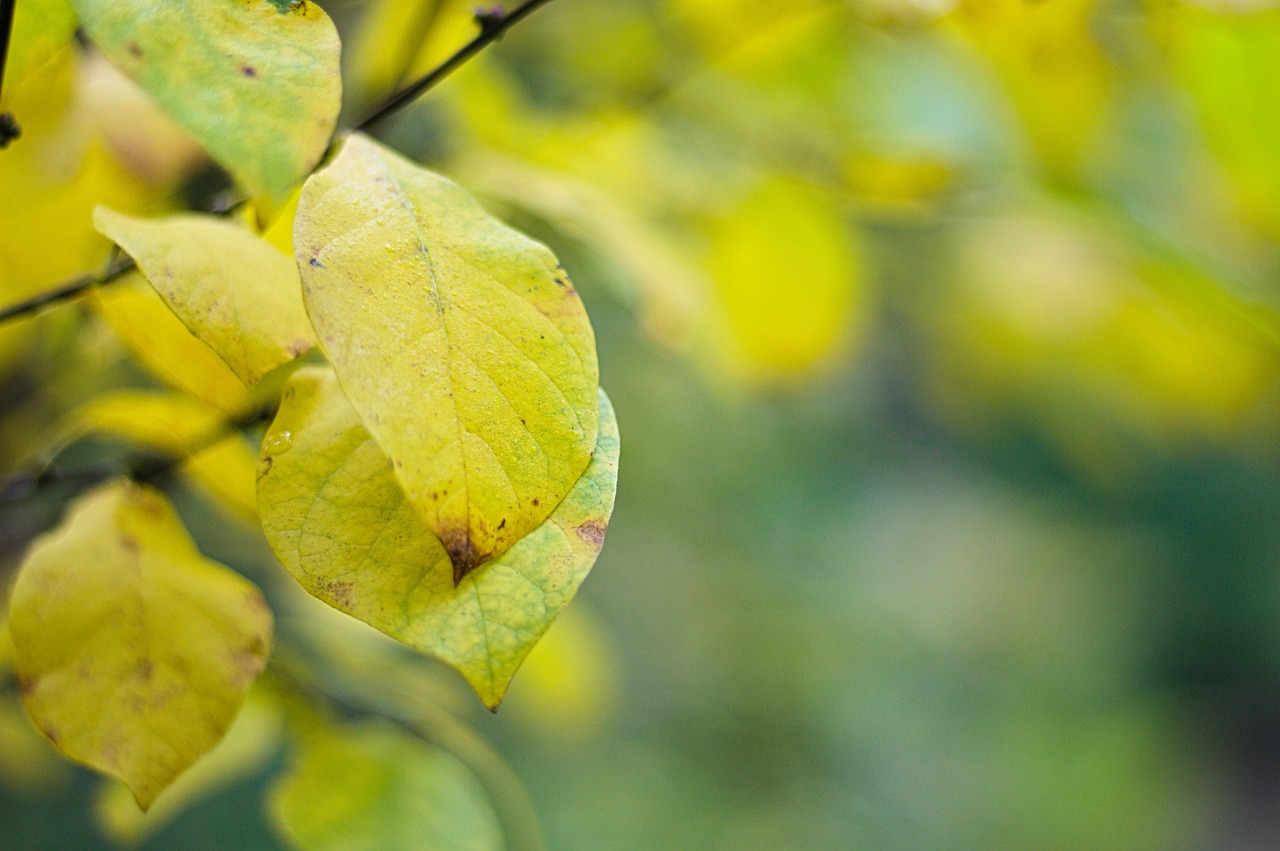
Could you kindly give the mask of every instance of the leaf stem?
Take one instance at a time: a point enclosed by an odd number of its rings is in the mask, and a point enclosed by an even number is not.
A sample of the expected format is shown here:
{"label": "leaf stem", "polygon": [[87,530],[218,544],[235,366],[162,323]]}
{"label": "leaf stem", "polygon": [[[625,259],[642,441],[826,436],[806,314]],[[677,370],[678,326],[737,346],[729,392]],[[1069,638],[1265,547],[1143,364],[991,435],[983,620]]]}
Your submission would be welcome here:
{"label": "leaf stem", "polygon": [[528,0],[508,13],[497,7],[477,13],[477,19],[481,27],[481,32],[437,67],[395,93],[373,108],[369,115],[359,122],[355,129],[364,131],[403,109],[456,70],[491,43],[497,40],[507,31],[549,0]]}

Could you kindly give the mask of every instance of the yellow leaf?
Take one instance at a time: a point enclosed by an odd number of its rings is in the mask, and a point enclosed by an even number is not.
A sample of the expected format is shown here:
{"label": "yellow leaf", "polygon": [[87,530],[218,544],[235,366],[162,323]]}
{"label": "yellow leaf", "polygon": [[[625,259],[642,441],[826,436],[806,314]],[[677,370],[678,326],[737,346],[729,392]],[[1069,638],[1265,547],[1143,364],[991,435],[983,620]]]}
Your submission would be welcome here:
{"label": "yellow leaf", "polygon": [[827,195],[781,178],[771,178],[758,187],[741,205],[711,225],[709,267],[727,330],[732,364],[749,380],[760,382],[796,379],[831,361],[853,340],[855,311],[862,297],[861,269],[854,233]]}
{"label": "yellow leaf", "polygon": [[112,63],[146,90],[164,111],[200,141],[213,158],[253,194],[279,204],[310,171],[327,149],[340,109],[339,38],[332,22],[316,3],[305,0],[252,0],[248,2],[189,3],[184,0],[71,0],[82,24],[95,44]]}
{"label": "yellow leaf", "polygon": [[244,383],[251,386],[275,368],[303,354],[314,345],[313,331],[302,304],[299,277],[293,262],[264,239],[238,225],[210,216],[185,214],[150,220],[133,218],[100,206],[94,213],[95,227],[133,256],[144,276],[194,335],[212,348]]}
{"label": "yellow leaf", "polygon": [[33,544],[14,586],[10,615],[19,683],[26,708],[37,725],[64,754],[127,783],[142,809],[225,734],[267,658],[272,618],[258,589],[241,576],[199,554],[171,506],[160,493],[139,485],[117,481],[76,500],[60,527]]}
{"label": "yellow leaf", "polygon": [[260,768],[280,745],[281,721],[279,714],[262,700],[250,697],[221,741],[188,771],[182,774],[149,811],[141,811],[125,785],[112,781],[101,783],[94,800],[95,820],[103,833],[121,845],[137,846],[161,830],[195,802],[246,777]]}
{"label": "yellow leaf", "polygon": [[95,292],[95,304],[122,342],[147,370],[163,382],[206,401],[231,414],[241,413],[250,406],[250,394],[245,386],[213,350],[194,336],[136,270]]}
{"label": "yellow leaf", "polygon": [[238,432],[209,444],[210,437],[228,432],[228,419],[226,413],[191,396],[147,391],[118,390],[100,394],[73,411],[59,427],[51,452],[56,454],[63,447],[89,434],[99,434],[119,436],[176,457],[198,449],[179,468],[206,489],[217,499],[246,519],[256,520],[255,474],[256,456]]}
{"label": "yellow leaf", "polygon": [[462,762],[442,749],[380,720],[342,728],[314,723],[303,730],[300,753],[271,791],[269,808],[274,821],[294,847],[308,851],[354,851],[358,849],[431,849],[435,851],[500,851],[504,846],[501,828],[487,792],[476,777]]}
{"label": "yellow leaf", "polygon": [[412,506],[450,552],[456,579],[502,553],[542,522],[568,492],[587,465],[596,442],[598,370],[593,332],[580,299],[549,249],[494,220],[457,185],[398,156],[367,137],[351,136],[336,159],[306,182],[295,227],[295,245],[307,308],[325,352],[362,420],[391,460]]}
{"label": "yellow leaf", "polygon": [[496,709],[515,671],[558,613],[570,601],[598,556],[612,508],[617,472],[618,435],[611,405],[600,393],[600,439],[588,469],[549,518],[498,558],[454,585],[448,553],[413,511],[393,474],[391,463],[365,428],[330,371],[306,368],[293,376],[285,392],[281,410],[265,438],[260,458],[258,496],[264,531],[281,562],[309,593],[412,647],[442,659],[462,673],[488,707]]}
{"label": "yellow leaf", "polygon": [[22,82],[70,41],[76,29],[76,18],[67,0],[24,0],[15,7],[8,55],[3,70],[4,90],[0,90],[0,105],[7,102],[7,92]]}

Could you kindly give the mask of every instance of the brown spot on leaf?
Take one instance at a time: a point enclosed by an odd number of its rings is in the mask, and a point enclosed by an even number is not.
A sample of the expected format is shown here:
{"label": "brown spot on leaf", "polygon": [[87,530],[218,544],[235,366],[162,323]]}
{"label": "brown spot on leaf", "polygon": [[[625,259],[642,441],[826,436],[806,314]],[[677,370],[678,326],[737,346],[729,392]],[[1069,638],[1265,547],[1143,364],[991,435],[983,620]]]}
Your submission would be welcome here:
{"label": "brown spot on leaf", "polygon": [[464,528],[453,530],[447,529],[441,530],[441,541],[449,555],[452,564],[453,584],[455,589],[464,578],[491,558],[492,554],[479,551],[471,540],[468,530]]}
{"label": "brown spot on leaf", "polygon": [[241,74],[248,78],[254,78],[258,75],[256,69],[248,65],[241,66]]}
{"label": "brown spot on leaf", "polygon": [[18,680],[19,689],[22,695],[29,696],[34,693],[37,685],[37,680],[35,679],[24,678],[20,677]]}
{"label": "brown spot on leaf", "polygon": [[577,535],[583,540],[597,548],[601,547],[607,530],[607,522],[596,520],[584,523],[577,527]]}
{"label": "brown spot on leaf", "polygon": [[131,41],[126,44],[126,49],[130,55],[137,59],[142,59],[143,55],[143,52],[141,48],[136,42]]}
{"label": "brown spot on leaf", "polygon": [[139,554],[141,550],[140,542],[132,535],[128,533],[122,533],[120,537],[121,544],[130,554],[135,556]]}
{"label": "brown spot on leaf", "polygon": [[353,583],[346,581],[336,581],[322,580],[317,583],[317,590],[342,607],[348,608],[352,605],[353,599],[352,593],[354,589]]}
{"label": "brown spot on leaf", "polygon": [[500,530],[504,528],[506,524],[506,520],[504,517],[497,528],[499,530]]}
{"label": "brown spot on leaf", "polygon": [[149,682],[152,678],[154,674],[154,664],[148,659],[143,659],[138,665],[136,669],[138,678],[145,682]]}
{"label": "brown spot on leaf", "polygon": [[300,356],[308,351],[312,348],[313,344],[310,340],[302,339],[296,339],[287,347],[287,352],[290,356],[295,358]]}
{"label": "brown spot on leaf", "polygon": [[534,507],[536,507],[540,505],[540,500],[537,498],[533,498],[531,502]]}

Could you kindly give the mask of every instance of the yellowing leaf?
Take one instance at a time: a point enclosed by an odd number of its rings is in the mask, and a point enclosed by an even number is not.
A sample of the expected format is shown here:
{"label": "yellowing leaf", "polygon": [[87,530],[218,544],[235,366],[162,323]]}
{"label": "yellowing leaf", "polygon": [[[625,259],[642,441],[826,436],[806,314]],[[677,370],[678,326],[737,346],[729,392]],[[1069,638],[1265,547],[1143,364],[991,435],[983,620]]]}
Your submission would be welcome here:
{"label": "yellowing leaf", "polygon": [[845,223],[829,198],[816,191],[778,178],[762,184],[739,206],[711,227],[709,265],[729,338],[727,343],[733,364],[747,379],[766,382],[798,377],[832,360],[853,337],[854,306],[862,299],[860,267],[853,228]]}
{"label": "yellowing leaf", "polygon": [[136,270],[95,292],[95,303],[125,347],[158,379],[233,414],[242,412],[250,406],[250,394],[245,386],[213,350],[194,336]]}
{"label": "yellowing leaf", "polygon": [[327,148],[340,108],[339,39],[333,24],[319,6],[309,0],[250,0],[246,2],[187,2],[183,0],[71,0],[84,28],[108,59],[152,95],[162,109],[198,139],[212,157],[253,194],[279,203],[310,172]]}
{"label": "yellowing leaf", "polygon": [[24,80],[72,39],[76,26],[76,18],[67,0],[25,0],[15,6],[10,47],[3,75],[5,86],[0,92],[4,98],[0,103],[8,101],[6,91]]}
{"label": "yellowing leaf", "polygon": [[256,456],[239,433],[232,433],[210,445],[210,437],[228,432],[227,414],[191,396],[147,391],[119,390],[97,395],[71,413],[61,426],[55,440],[54,451],[86,435],[99,434],[119,436],[177,457],[197,449],[181,466],[182,470],[224,504],[246,519],[256,520],[255,474]]}
{"label": "yellowing leaf", "polygon": [[315,725],[305,729],[299,757],[270,792],[270,811],[280,831],[298,848],[307,851],[379,851],[383,849],[431,849],[435,851],[500,851],[504,846],[501,829],[489,798],[475,775],[458,759],[439,748],[383,722],[370,722],[357,727],[324,727]]}
{"label": "yellowing leaf", "polygon": [[437,657],[459,670],[489,708],[497,708],[515,671],[562,608],[570,602],[598,555],[612,508],[617,474],[618,436],[612,408],[601,392],[599,441],[589,467],[550,517],[496,560],[467,576],[455,588],[448,553],[411,508],[393,473],[392,464],[367,431],[330,372],[308,368],[294,375],[286,390],[281,410],[264,440],[259,469],[259,509],[269,542],[284,566],[312,595],[417,649]]}
{"label": "yellowing leaf", "polygon": [[99,786],[94,802],[95,821],[103,833],[121,845],[136,846],[157,833],[195,802],[244,778],[261,767],[280,746],[281,719],[274,708],[251,696],[222,740],[188,771],[181,775],[152,808],[144,813],[138,807],[125,785],[110,780]]}
{"label": "yellowing leaf", "polygon": [[195,336],[210,346],[245,384],[252,385],[270,371],[308,351],[314,344],[312,329],[301,301],[299,276],[292,261],[259,236],[235,224],[210,216],[186,214],[150,220],[134,218],[100,207],[94,212],[95,227],[133,256],[143,274]]}
{"label": "yellowing leaf", "polygon": [[65,755],[125,781],[144,810],[185,769],[219,740],[233,720],[251,683],[264,666],[271,634],[271,616],[258,589],[237,574],[199,554],[167,500],[153,489],[118,481],[78,499],[59,528],[34,543],[14,586],[10,615],[19,683],[25,704],[34,721]]}
{"label": "yellowing leaf", "polygon": [[586,466],[596,442],[598,371],[593,333],[581,301],[549,249],[494,220],[458,185],[408,161],[363,136],[349,137],[336,159],[306,182],[295,226],[295,246],[308,312],[342,386],[369,431],[389,457],[414,509],[450,552],[456,581],[483,563],[498,556],[542,522],[569,491]]}

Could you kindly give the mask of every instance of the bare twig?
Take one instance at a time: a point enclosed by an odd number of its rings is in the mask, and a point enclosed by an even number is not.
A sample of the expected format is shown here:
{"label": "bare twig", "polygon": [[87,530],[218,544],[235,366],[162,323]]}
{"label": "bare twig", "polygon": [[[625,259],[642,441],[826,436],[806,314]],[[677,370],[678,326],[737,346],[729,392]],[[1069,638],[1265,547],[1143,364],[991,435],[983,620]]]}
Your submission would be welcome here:
{"label": "bare twig", "polygon": [[503,12],[499,6],[477,12],[476,18],[481,27],[482,32],[434,69],[403,88],[372,109],[369,115],[357,124],[356,129],[364,131],[404,108],[435,86],[487,46],[498,39],[507,31],[549,0],[528,0],[510,12]]}
{"label": "bare twig", "polygon": [[48,306],[78,297],[95,286],[109,283],[121,277],[136,266],[132,259],[126,257],[101,275],[85,275],[71,280],[53,289],[0,309],[0,324],[6,321],[37,312]]}

